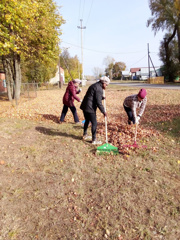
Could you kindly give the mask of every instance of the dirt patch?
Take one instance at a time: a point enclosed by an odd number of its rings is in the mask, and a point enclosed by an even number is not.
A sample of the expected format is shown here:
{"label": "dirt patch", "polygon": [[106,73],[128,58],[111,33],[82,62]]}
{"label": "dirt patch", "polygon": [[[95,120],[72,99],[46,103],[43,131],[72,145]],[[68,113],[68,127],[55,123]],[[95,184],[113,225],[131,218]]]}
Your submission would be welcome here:
{"label": "dirt patch", "polygon": [[[82,141],[82,126],[74,125],[71,114],[67,115],[66,123],[58,125],[53,118],[44,118],[43,114],[52,115],[58,118],[62,107],[61,102],[52,101],[59,98],[56,91],[49,91],[50,96],[45,92],[37,99],[22,102],[17,109],[11,106],[0,119],[0,199],[1,203],[0,230],[0,240],[22,239],[26,240],[39,239],[44,240],[73,239],[94,240],[105,239],[128,240],[143,239],[172,240],[180,238],[179,223],[180,219],[179,156],[179,145],[176,140],[160,133],[146,125],[147,114],[151,120],[156,119],[159,109],[153,108],[146,112],[140,130],[144,133],[137,138],[141,144],[144,140],[142,135],[147,133],[146,142],[148,149],[140,149],[116,156],[96,156],[96,148],[91,143]],[[109,133],[109,138],[115,142],[116,138],[111,138],[112,133],[120,138],[121,143],[126,139],[132,130],[129,141],[133,139],[133,129],[129,129],[123,136],[126,121],[121,104],[125,93],[116,91],[120,94],[108,103]],[[103,126],[101,114],[99,112],[98,117],[99,125],[98,136],[104,139]],[[172,119],[171,109],[176,110],[176,116],[178,113],[176,99],[168,100],[172,107],[167,109]],[[167,97],[164,90],[159,98],[162,106],[166,105]],[[149,104],[156,105],[152,96],[153,92],[149,92]],[[49,99],[48,104],[44,102],[46,98]],[[109,90],[110,97],[113,90]],[[83,117],[78,109],[82,121]],[[132,93],[129,90],[126,94]],[[116,145],[120,145],[117,140]],[[156,90],[153,95],[156,96]]]}

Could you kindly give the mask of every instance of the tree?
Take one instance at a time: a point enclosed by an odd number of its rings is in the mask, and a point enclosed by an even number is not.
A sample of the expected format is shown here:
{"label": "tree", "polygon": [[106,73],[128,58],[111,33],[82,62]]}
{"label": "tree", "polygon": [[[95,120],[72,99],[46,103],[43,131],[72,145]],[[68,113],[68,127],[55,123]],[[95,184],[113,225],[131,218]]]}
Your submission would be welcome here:
{"label": "tree", "polygon": [[151,12],[153,17],[148,20],[147,22],[147,26],[150,26],[152,23],[152,28],[155,32],[155,35],[160,29],[163,30],[167,29],[169,33],[168,37],[164,43],[165,52],[166,56],[166,60],[167,70],[170,66],[170,62],[169,57],[170,59],[169,52],[169,45],[173,38],[177,35],[178,43],[178,50],[179,70],[180,68],[180,1],[178,0],[150,0],[149,5]]}
{"label": "tree", "polygon": [[21,69],[20,65],[22,56],[25,59],[37,59],[47,64],[53,61],[57,61],[57,57],[59,54],[60,50],[58,45],[59,41],[59,35],[61,34],[60,27],[64,22],[63,18],[59,14],[57,11],[57,7],[53,0],[35,0],[37,1],[29,0],[1,0],[0,7],[0,50],[1,54],[6,77],[8,93],[9,100],[15,99],[19,99],[20,95],[21,77]]}
{"label": "tree", "polygon": [[106,65],[105,71],[107,76],[109,76],[109,77],[112,81],[112,73],[113,67],[115,60],[115,59],[109,56],[107,56],[104,60],[104,62],[103,60],[105,67]]}
{"label": "tree", "polygon": [[114,66],[113,67],[113,79],[121,79],[122,74],[122,70],[123,72],[126,68],[126,64],[123,62],[115,62]]}
{"label": "tree", "polygon": [[[174,38],[169,44],[168,49],[168,53],[166,52],[167,50],[164,46],[167,38],[169,37],[167,33],[164,38],[164,41],[161,41],[160,46],[160,51],[159,55],[161,60],[164,64],[164,67],[162,68],[162,72],[166,79],[169,80],[169,78],[173,79],[177,76],[178,68],[178,62],[179,64],[178,55],[178,44],[177,37]],[[169,57],[168,58],[168,65],[167,62],[167,53]]]}
{"label": "tree", "polygon": [[40,83],[49,81],[55,74],[57,70],[57,66],[58,62],[54,60],[54,61],[48,63],[34,59],[35,58],[29,59],[24,59],[22,56],[21,59],[21,68],[22,78],[22,82],[33,82]]}
{"label": "tree", "polygon": [[71,57],[67,49],[66,49],[61,53],[60,58],[60,66],[64,69],[65,75],[65,79],[67,82],[71,79],[80,78],[80,77],[82,73],[82,65],[79,60],[77,56]]}
{"label": "tree", "polygon": [[98,67],[94,67],[93,72],[96,79],[97,79],[102,76],[104,75],[104,70],[103,69]]}

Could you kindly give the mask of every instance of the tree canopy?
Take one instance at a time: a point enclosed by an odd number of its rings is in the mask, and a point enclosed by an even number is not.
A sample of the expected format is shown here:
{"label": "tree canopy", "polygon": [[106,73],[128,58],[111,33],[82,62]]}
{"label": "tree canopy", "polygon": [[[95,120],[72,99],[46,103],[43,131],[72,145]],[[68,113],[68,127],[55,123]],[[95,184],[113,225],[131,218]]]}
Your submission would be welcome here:
{"label": "tree canopy", "polygon": [[178,59],[179,63],[178,64],[177,73],[175,74],[180,74],[180,0],[151,0],[149,1],[149,5],[152,15],[152,16],[147,22],[147,26],[148,26],[152,25],[152,29],[155,33],[155,34],[160,30],[164,30],[168,31],[164,39],[165,56],[165,60],[166,68],[169,69],[168,72],[169,78],[172,78],[173,76],[172,72],[175,70],[171,69],[171,64],[170,57],[171,59],[170,53],[170,49],[169,51],[171,41],[175,38],[175,35],[177,37],[178,47]]}
{"label": "tree canopy", "polygon": [[[21,81],[20,64],[21,59],[22,55],[25,59],[35,59],[42,62],[46,63],[51,63],[56,60],[60,52],[59,45],[59,37],[61,34],[60,26],[64,23],[63,17],[59,14],[57,6],[53,0],[1,0],[0,7],[0,50],[6,75],[6,79],[9,87],[8,89],[12,94],[13,95],[14,89],[9,89],[12,86],[16,86],[15,92],[19,90]],[[19,97],[19,93],[17,93],[17,97]],[[11,98],[13,96],[8,96]]]}
{"label": "tree canopy", "polygon": [[126,68],[126,64],[123,62],[115,62],[115,64],[113,66],[113,79],[120,79],[122,75],[122,70],[123,72]]}
{"label": "tree canopy", "polygon": [[52,0],[2,0],[2,2],[0,5],[0,23],[0,45],[1,55],[5,55],[13,53],[22,54],[29,57],[35,56],[43,59],[47,60],[55,55],[59,50],[58,46],[59,40],[59,35],[61,34],[60,27],[64,22],[63,18],[59,15],[57,11],[57,7]]}
{"label": "tree canopy", "polygon": [[81,78],[82,72],[82,65],[79,60],[77,56],[71,57],[67,49],[64,49],[60,56],[60,66],[64,69],[65,77],[66,82],[67,82],[73,79],[77,78]]}

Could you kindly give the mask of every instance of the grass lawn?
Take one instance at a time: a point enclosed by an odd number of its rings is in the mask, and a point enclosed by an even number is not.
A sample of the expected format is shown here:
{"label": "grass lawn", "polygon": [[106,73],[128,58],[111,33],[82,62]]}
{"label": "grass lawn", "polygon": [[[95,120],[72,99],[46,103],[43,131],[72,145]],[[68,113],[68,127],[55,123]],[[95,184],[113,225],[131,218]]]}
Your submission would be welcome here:
{"label": "grass lawn", "polygon": [[[40,91],[37,97],[29,100],[22,98],[18,106],[12,105],[4,100],[0,102],[1,106],[0,115],[0,199],[1,203],[0,228],[0,240],[33,240],[37,239],[44,240],[102,240],[106,239],[117,240],[173,240],[180,239],[180,230],[179,226],[180,218],[180,113],[179,90],[171,90],[147,89],[148,95],[148,103],[138,130],[137,141],[140,146],[146,144],[147,148],[126,149],[122,146],[126,143],[133,143],[134,135],[134,126],[127,126],[127,120],[122,105],[124,98],[130,94],[134,94],[139,90],[134,88],[123,88],[116,86],[109,86],[106,93],[108,118],[108,134],[109,142],[118,147],[120,155],[96,155],[96,147],[89,142],[82,141],[82,126],[73,123],[72,115],[69,111],[64,124],[56,124],[62,109],[62,97],[66,87],[58,90]],[[104,141],[105,137],[104,128],[104,120],[102,114],[98,111],[98,138]],[[79,103],[75,102],[80,120],[83,121],[83,115],[79,107]],[[88,87],[84,87],[80,97],[82,98]]]}

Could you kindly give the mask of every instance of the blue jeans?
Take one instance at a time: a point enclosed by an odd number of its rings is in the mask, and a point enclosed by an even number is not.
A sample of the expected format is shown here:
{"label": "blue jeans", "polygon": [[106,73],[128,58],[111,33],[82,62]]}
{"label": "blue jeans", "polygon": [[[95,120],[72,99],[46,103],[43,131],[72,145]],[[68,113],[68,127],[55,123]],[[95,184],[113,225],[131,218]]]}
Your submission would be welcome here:
{"label": "blue jeans", "polygon": [[74,119],[75,122],[79,122],[79,117],[78,119],[77,111],[75,106],[69,107],[67,106],[65,105],[64,104],[60,119],[61,122],[63,122],[68,111],[68,108],[70,108],[71,111],[73,115]]}
{"label": "blue jeans", "polygon": [[128,120],[133,122],[134,125],[135,123],[135,121],[131,108],[129,108],[123,105],[126,112],[128,116]]}
{"label": "blue jeans", "polygon": [[84,127],[84,131],[83,135],[86,135],[87,133],[88,126],[91,121],[91,129],[92,137],[92,141],[95,141],[96,139],[96,134],[97,124],[96,113],[91,113],[83,111],[84,116],[85,120]]}

